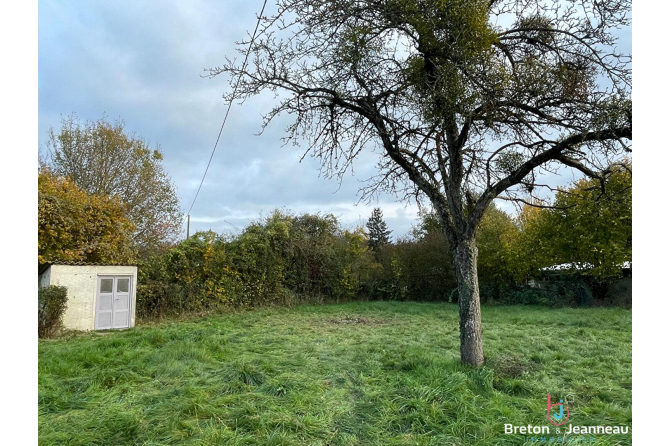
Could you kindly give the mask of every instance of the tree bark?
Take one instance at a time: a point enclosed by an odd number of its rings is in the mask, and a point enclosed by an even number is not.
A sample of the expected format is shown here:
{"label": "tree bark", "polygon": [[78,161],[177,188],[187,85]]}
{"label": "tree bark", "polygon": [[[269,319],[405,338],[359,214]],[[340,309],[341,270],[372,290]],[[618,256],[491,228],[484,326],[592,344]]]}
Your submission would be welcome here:
{"label": "tree bark", "polygon": [[459,304],[461,363],[478,367],[484,364],[481,321],[480,301],[477,270],[477,258],[478,252],[474,238],[458,241],[454,254],[459,296]]}

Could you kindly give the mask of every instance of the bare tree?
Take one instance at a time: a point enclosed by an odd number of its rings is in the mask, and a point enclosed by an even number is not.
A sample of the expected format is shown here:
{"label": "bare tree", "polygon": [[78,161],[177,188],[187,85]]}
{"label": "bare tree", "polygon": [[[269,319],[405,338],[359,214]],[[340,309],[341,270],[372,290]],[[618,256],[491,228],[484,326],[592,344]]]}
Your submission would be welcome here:
{"label": "bare tree", "polygon": [[543,186],[540,176],[566,165],[590,177],[605,179],[608,167],[632,148],[631,57],[617,52],[614,30],[630,26],[630,0],[571,1],[547,0],[278,0],[276,14],[260,18],[259,35],[252,41],[239,42],[241,52],[250,47],[249,65],[227,60],[223,66],[208,70],[212,77],[226,72],[235,86],[224,98],[241,101],[267,90],[277,93],[275,106],[266,114],[263,127],[280,114],[292,115],[285,142],[307,142],[307,152],[321,159],[324,171],[331,175],[343,175],[363,149],[379,153],[379,172],[361,192],[371,195],[385,189],[405,198],[427,196],[437,213],[454,256],[459,287],[461,358],[463,363],[481,367],[483,356],[475,235],[484,211],[495,198],[535,202]]}

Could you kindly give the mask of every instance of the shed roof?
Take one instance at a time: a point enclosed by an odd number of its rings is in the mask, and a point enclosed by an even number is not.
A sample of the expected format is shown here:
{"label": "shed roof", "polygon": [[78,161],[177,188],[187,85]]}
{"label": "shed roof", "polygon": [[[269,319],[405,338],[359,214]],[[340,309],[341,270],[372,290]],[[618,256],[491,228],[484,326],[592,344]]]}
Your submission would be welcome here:
{"label": "shed roof", "polygon": [[[576,262],[572,263],[565,263],[556,265],[548,266],[550,267],[541,268],[542,271],[552,271],[575,270],[587,270],[593,268],[593,265],[587,262],[583,263]],[[627,261],[619,265],[622,269],[632,269],[632,262]]]}
{"label": "shed roof", "polygon": [[137,263],[123,263],[101,262],[94,262],[72,261],[67,261],[57,260],[57,261],[38,263],[38,275],[40,275],[48,269],[52,265],[61,265],[84,266],[137,266]]}

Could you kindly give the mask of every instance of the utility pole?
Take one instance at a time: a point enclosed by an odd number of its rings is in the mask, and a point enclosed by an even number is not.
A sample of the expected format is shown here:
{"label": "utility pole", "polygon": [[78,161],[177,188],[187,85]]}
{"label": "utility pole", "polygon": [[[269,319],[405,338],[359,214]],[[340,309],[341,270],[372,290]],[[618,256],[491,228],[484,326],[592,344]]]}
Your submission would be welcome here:
{"label": "utility pole", "polygon": [[187,235],[186,239],[188,239],[190,234],[190,214],[188,214],[187,217]]}

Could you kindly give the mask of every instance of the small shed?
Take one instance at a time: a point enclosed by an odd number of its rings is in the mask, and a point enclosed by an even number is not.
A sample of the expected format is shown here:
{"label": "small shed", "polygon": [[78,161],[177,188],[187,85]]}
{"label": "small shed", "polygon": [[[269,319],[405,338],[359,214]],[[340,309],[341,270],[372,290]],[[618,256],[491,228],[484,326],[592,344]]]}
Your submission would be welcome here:
{"label": "small shed", "polygon": [[117,265],[74,262],[55,262],[39,264],[38,270],[39,286],[44,287],[51,285],[66,286],[68,295],[67,306],[63,316],[63,324],[66,329],[83,330],[123,329],[135,326],[136,291],[137,277],[137,265]]}

